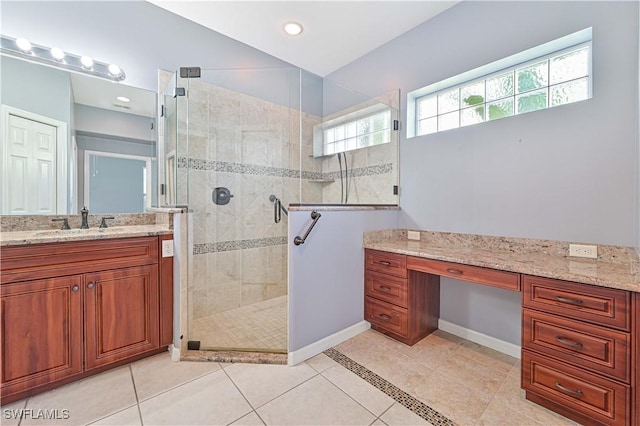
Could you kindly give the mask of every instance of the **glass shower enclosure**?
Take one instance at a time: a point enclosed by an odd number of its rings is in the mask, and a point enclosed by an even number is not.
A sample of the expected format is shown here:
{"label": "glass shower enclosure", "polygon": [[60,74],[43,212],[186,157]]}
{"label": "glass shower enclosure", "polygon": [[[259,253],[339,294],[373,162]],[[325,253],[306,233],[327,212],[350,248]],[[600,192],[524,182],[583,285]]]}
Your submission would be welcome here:
{"label": "glass shower enclosure", "polygon": [[305,209],[307,205],[330,204],[397,204],[398,160],[398,135],[392,129],[398,113],[399,95],[397,91],[375,98],[369,98],[297,68],[271,69],[202,69],[199,78],[181,78],[177,72],[168,81],[164,95],[165,140],[162,178],[165,183],[164,204],[188,206],[193,218],[189,249],[189,281],[186,288],[186,306],[181,306],[189,349],[287,353],[288,264],[288,206]]}
{"label": "glass shower enclosure", "polygon": [[300,202],[300,70],[292,68],[265,69],[202,70],[200,78],[176,78],[177,94],[184,88],[184,96],[177,95],[175,105],[177,122],[175,149],[169,148],[167,154],[168,179],[174,183],[168,192],[174,195],[175,204],[188,205],[193,214],[192,276],[188,288],[188,338],[190,346],[205,350],[262,351],[287,353],[287,204]]}

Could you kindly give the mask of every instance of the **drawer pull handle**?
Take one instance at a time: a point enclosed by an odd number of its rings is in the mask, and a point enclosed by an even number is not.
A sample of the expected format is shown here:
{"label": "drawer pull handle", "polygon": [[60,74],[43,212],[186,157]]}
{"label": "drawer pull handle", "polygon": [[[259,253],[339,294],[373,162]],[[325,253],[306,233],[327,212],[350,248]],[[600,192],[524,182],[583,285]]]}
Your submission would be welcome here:
{"label": "drawer pull handle", "polygon": [[385,261],[380,261],[376,262],[376,263],[386,266],[391,266],[391,262]]}
{"label": "drawer pull handle", "polygon": [[583,301],[579,299],[575,299],[567,298],[559,296],[555,296],[555,300],[559,302],[574,305],[579,306],[583,305]]}
{"label": "drawer pull handle", "polygon": [[391,288],[386,286],[379,286],[379,290],[383,292],[387,292],[387,293],[391,291]]}
{"label": "drawer pull handle", "polygon": [[577,342],[560,336],[556,336],[555,339],[558,342],[564,345],[576,348],[581,348],[584,346],[579,342]]}
{"label": "drawer pull handle", "polygon": [[456,269],[449,268],[449,269],[445,270],[448,272],[455,275],[462,275],[463,273],[463,271]]}
{"label": "drawer pull handle", "polygon": [[71,289],[73,292],[77,292],[79,290],[79,286],[78,285],[74,285]]}
{"label": "drawer pull handle", "polygon": [[383,320],[387,321],[391,320],[391,317],[385,314],[379,314],[378,317]]}
{"label": "drawer pull handle", "polygon": [[94,284],[93,282],[89,282],[87,286],[87,288],[91,289],[94,288]]}
{"label": "drawer pull handle", "polygon": [[574,396],[581,397],[584,393],[580,390],[575,390],[568,388],[564,386],[561,383],[557,382],[555,384],[557,388],[564,392]]}

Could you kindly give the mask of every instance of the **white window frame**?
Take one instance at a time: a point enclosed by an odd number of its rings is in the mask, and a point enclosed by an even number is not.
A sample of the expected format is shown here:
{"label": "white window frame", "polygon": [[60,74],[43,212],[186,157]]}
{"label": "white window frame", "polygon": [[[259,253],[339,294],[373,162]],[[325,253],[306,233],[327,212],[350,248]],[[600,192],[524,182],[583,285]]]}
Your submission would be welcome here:
{"label": "white window frame", "polygon": [[[589,47],[588,87],[588,99],[592,98],[592,27],[577,32],[483,66],[410,92],[407,96],[407,138],[423,135],[418,135],[418,102],[421,98],[469,85],[520,68],[542,61],[585,46]],[[515,91],[516,81],[514,77],[514,101],[516,96]],[[549,108],[549,96],[547,96],[547,108]],[[547,84],[547,90],[554,85]],[[514,115],[519,115],[514,109]],[[467,126],[458,126],[457,128]]]}

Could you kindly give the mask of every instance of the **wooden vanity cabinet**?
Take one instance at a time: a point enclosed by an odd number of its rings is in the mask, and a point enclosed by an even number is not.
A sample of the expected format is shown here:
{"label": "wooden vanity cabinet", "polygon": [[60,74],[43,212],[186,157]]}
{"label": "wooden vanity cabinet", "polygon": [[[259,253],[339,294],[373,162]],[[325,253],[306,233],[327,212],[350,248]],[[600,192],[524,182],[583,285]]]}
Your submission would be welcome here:
{"label": "wooden vanity cabinet", "polygon": [[166,300],[173,287],[171,274],[159,266],[167,262],[159,260],[161,239],[171,236],[128,238],[2,247],[1,320],[0,386],[3,404],[38,393],[97,372],[161,351],[161,326],[165,329],[162,344],[166,346],[172,318],[171,300]]}
{"label": "wooden vanity cabinet", "polygon": [[585,425],[616,425],[625,426],[631,424],[631,396],[632,374],[636,373],[632,361],[632,294],[627,291],[537,277],[523,276],[522,384],[528,399]]}
{"label": "wooden vanity cabinet", "polygon": [[440,288],[439,276],[435,275],[422,274],[406,269],[406,256],[397,254],[365,249],[365,320],[370,322],[372,328],[411,346],[438,328]]}

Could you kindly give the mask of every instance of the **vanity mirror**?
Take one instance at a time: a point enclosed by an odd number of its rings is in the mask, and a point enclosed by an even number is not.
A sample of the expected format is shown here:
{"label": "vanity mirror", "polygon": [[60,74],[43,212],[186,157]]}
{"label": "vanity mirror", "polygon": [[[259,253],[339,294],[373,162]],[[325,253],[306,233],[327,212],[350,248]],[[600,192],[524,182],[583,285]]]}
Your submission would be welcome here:
{"label": "vanity mirror", "polygon": [[1,98],[0,117],[2,191],[0,214],[77,214],[84,205],[92,213],[126,213],[143,212],[146,207],[156,205],[157,166],[156,94],[153,92],[3,55],[0,59]]}

